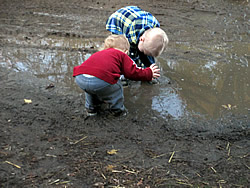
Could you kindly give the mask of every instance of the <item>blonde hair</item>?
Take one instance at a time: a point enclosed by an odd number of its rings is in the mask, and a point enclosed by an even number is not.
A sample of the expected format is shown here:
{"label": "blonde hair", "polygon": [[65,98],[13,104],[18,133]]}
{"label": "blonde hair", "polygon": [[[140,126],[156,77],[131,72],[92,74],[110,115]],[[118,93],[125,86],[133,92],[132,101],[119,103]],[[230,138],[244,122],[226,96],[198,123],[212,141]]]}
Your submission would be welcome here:
{"label": "blonde hair", "polygon": [[113,34],[109,36],[105,39],[103,47],[102,46],[101,50],[111,48],[115,48],[120,50],[124,52],[129,50],[130,46],[130,45],[127,39],[124,35],[115,35]]}
{"label": "blonde hair", "polygon": [[166,34],[162,29],[158,28],[151,28],[153,29],[146,30],[144,34],[145,34],[145,39],[144,48],[151,53],[152,56],[155,57],[159,56],[165,49],[169,41],[169,40]]}

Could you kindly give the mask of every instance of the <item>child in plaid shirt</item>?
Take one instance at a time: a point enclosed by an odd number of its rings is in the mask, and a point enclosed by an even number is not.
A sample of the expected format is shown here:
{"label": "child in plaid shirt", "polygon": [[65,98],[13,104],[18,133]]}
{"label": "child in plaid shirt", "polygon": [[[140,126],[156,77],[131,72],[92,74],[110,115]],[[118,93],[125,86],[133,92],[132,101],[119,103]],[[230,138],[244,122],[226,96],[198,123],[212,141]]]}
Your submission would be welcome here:
{"label": "child in plaid shirt", "polygon": [[106,23],[106,29],[114,34],[124,34],[127,38],[130,44],[129,56],[135,61],[138,66],[143,67],[147,67],[156,62],[154,58],[160,55],[163,51],[168,43],[168,38],[166,34],[163,30],[159,28],[160,24],[154,16],[148,12],[147,12],[136,6],[128,6],[118,10],[109,17]]}

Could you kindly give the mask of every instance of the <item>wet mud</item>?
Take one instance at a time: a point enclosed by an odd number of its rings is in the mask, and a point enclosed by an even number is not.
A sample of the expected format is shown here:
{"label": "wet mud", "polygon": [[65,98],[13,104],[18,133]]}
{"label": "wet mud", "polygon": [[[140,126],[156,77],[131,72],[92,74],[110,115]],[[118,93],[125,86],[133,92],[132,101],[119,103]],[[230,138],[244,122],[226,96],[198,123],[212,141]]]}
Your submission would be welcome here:
{"label": "wet mud", "polygon": [[[249,103],[249,1],[220,1],[210,0],[186,1],[182,0],[174,1],[155,0],[151,1],[101,1],[92,0],[80,1],[76,0],[68,1],[41,0],[11,1],[1,0],[0,7],[0,123],[1,128],[0,141],[0,187],[157,187],[249,187],[249,155],[250,151],[249,132],[250,125],[249,112],[250,107]],[[169,48],[157,60],[162,74],[159,85],[150,85],[146,83],[134,82],[124,89],[125,104],[129,112],[126,117],[110,117],[104,113],[96,117],[87,118],[84,109],[84,95],[76,86],[71,75],[74,66],[81,63],[99,48],[104,38],[109,34],[105,29],[105,22],[109,15],[120,7],[131,4],[140,6],[155,15],[170,38]]]}

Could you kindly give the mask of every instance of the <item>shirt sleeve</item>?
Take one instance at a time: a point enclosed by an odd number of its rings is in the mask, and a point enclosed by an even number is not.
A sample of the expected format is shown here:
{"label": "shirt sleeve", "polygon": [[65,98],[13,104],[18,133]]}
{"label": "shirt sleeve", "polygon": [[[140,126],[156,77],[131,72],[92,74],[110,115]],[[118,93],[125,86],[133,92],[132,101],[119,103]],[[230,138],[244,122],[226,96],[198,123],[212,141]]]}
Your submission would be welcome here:
{"label": "shirt sleeve", "polygon": [[134,62],[128,55],[124,54],[123,58],[122,67],[122,73],[126,78],[137,81],[151,81],[153,76],[152,70],[149,67],[144,69],[137,67],[136,63],[134,63]]}
{"label": "shirt sleeve", "polygon": [[122,22],[120,18],[117,14],[117,12],[116,12],[112,14],[109,18],[106,23],[106,30],[107,30],[113,33],[114,34],[123,34],[123,24],[120,22]]}

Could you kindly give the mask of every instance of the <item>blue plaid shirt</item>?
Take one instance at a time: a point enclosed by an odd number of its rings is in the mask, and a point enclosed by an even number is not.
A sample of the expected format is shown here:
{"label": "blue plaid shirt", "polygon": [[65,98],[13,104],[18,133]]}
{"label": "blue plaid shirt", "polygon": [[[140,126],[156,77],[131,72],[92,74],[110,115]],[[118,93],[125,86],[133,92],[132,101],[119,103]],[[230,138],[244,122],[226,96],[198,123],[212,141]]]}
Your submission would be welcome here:
{"label": "blue plaid shirt", "polygon": [[106,30],[110,31],[115,34],[125,34],[130,44],[137,44],[139,40],[139,37],[143,34],[145,30],[156,27],[160,27],[160,25],[156,18],[150,14],[151,13],[145,11],[138,7],[134,6],[128,6],[118,10],[110,16],[106,23]]}

